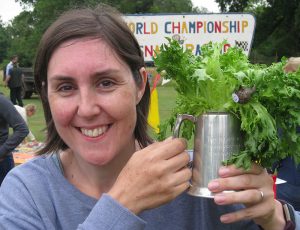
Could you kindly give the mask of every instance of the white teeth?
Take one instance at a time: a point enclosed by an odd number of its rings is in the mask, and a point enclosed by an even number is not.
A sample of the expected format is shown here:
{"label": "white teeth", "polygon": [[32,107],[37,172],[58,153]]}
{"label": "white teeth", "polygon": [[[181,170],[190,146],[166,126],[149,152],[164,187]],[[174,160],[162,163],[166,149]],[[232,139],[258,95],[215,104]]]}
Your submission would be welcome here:
{"label": "white teeth", "polygon": [[88,130],[87,135],[89,136],[93,136],[93,131],[92,130]]}
{"label": "white teeth", "polygon": [[85,136],[92,137],[96,137],[101,135],[106,131],[108,127],[107,126],[103,126],[98,128],[93,129],[89,129],[81,128],[82,135],[83,133]]}
{"label": "white teeth", "polygon": [[92,135],[94,136],[98,136],[99,134],[99,133],[98,129],[94,129]]}

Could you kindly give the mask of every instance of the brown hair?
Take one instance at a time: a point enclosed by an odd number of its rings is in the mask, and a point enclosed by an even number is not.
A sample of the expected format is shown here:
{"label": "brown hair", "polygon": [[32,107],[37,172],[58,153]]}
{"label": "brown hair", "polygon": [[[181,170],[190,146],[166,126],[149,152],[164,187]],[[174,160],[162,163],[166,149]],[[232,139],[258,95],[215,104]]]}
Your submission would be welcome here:
{"label": "brown hair", "polygon": [[[106,42],[115,52],[130,68],[135,81],[138,87],[143,82],[139,72],[140,68],[145,65],[142,52],[136,39],[122,18],[119,12],[107,5],[101,4],[95,9],[77,9],[68,11],[59,17],[47,30],[44,34],[40,42],[37,53],[34,70],[34,76],[37,89],[42,101],[47,127],[47,137],[45,146],[38,154],[54,152],[68,148],[57,132],[53,120],[47,97],[47,71],[49,62],[53,53],[59,45],[68,40],[84,38],[91,39],[100,38]],[[135,137],[141,147],[144,147],[152,142],[147,132],[147,118],[149,109],[150,91],[150,87],[147,80],[145,92],[141,100],[137,106],[137,120],[134,132]]]}
{"label": "brown hair", "polygon": [[18,55],[14,54],[16,55],[12,55],[11,57],[11,61],[12,60],[18,57]]}
{"label": "brown hair", "polygon": [[28,104],[24,106],[25,110],[28,111],[35,113],[36,112],[36,108],[37,108],[35,104]]}

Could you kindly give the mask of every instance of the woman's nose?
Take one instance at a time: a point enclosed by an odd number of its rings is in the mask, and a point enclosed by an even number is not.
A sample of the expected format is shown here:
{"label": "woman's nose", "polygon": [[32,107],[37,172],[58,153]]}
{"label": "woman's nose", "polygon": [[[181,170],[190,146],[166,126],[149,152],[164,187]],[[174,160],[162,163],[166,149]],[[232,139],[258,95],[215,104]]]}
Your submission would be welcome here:
{"label": "woman's nose", "polygon": [[96,94],[95,94],[91,92],[84,92],[80,94],[80,98],[78,106],[78,110],[77,114],[82,117],[91,117],[100,114],[101,110],[99,102],[99,99]]}

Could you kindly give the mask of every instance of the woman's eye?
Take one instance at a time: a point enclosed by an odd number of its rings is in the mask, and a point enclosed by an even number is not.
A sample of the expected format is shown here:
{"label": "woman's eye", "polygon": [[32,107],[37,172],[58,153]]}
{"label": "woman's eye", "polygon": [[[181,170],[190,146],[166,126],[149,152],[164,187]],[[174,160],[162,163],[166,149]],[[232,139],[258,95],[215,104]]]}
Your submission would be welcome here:
{"label": "woman's eye", "polygon": [[69,85],[65,84],[62,84],[64,85],[60,85],[57,89],[57,91],[62,92],[69,92],[75,88],[73,86],[68,84]]}
{"label": "woman's eye", "polygon": [[113,81],[109,80],[104,80],[100,82],[99,87],[106,89],[110,88],[115,85]]}

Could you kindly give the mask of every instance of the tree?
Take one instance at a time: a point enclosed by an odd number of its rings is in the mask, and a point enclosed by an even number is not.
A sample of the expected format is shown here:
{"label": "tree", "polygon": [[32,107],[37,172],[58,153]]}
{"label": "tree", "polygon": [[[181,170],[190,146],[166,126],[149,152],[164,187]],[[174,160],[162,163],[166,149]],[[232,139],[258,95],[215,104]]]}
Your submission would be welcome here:
{"label": "tree", "polygon": [[269,5],[268,4],[270,0],[215,0],[215,2],[219,5],[221,12],[243,12],[246,10],[250,10],[250,9],[254,10],[258,7],[263,6]]}
{"label": "tree", "polygon": [[264,11],[257,15],[257,31],[254,42],[255,47],[261,51],[259,52],[267,56],[277,56],[279,59],[283,56],[300,56],[300,48],[299,44],[300,40],[300,31],[299,22],[300,0],[291,0],[287,1],[283,0],[276,0],[272,1],[268,0],[269,5]]}
{"label": "tree", "polygon": [[217,4],[218,3],[221,10],[221,12],[242,12],[246,7],[248,3],[248,0],[216,0]]}
{"label": "tree", "polygon": [[278,61],[283,56],[300,56],[300,0],[288,0],[290,1],[282,0],[216,0],[222,12],[252,12],[256,18],[256,29],[255,33],[252,54],[268,57],[273,57],[269,60]]}
{"label": "tree", "polygon": [[5,61],[6,61],[8,46],[9,48],[9,40],[8,36],[7,31],[3,25],[2,21],[0,19],[0,63],[4,62]]}
{"label": "tree", "polygon": [[12,24],[7,27],[7,33],[10,39],[10,45],[8,51],[9,56],[16,54],[19,56],[20,66],[32,66],[32,60],[35,54],[35,47],[37,46],[37,42],[34,38],[36,37],[36,33],[34,25],[34,21],[31,12],[24,11],[17,15],[12,22]]}
{"label": "tree", "polygon": [[[99,4],[99,0],[15,0],[18,2],[24,7],[31,8],[33,11],[24,11],[14,19],[9,29],[10,31],[11,43],[10,52],[17,51],[20,57],[21,63],[23,66],[28,65],[32,65],[36,48],[43,33],[54,20],[64,11],[73,8],[77,8],[87,6],[94,7]],[[109,4],[117,8],[121,12],[125,14],[128,13],[132,14],[135,13],[176,13],[197,12],[199,9],[193,7],[191,0],[138,0],[134,1],[130,0],[102,0],[101,3]]]}

